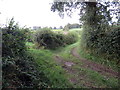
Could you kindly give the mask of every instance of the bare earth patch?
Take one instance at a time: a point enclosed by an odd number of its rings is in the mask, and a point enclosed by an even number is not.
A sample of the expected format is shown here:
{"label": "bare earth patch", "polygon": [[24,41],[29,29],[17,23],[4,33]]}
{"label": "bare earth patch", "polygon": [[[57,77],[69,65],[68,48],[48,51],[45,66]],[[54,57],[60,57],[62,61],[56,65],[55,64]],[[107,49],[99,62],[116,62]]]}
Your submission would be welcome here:
{"label": "bare earth patch", "polygon": [[72,62],[65,62],[65,61],[62,57],[58,56],[56,56],[54,57],[57,62],[57,63],[62,65],[62,69],[63,68],[68,72],[73,74],[74,72],[75,74],[75,70],[72,69],[71,66],[76,65]]}

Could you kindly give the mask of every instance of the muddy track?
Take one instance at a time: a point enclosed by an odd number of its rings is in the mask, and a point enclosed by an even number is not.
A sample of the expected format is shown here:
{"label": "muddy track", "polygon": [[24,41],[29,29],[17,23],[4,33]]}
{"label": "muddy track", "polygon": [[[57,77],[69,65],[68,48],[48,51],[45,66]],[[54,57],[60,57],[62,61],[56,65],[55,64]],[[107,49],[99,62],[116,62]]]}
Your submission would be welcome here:
{"label": "muddy track", "polygon": [[80,56],[77,52],[77,48],[76,47],[71,50],[71,54],[81,60],[83,64],[82,67],[88,68],[93,70],[105,76],[110,76],[118,78],[118,72],[116,72],[109,67],[105,66],[101,64],[96,63],[92,61],[82,58]]}
{"label": "muddy track", "polygon": [[63,67],[61,68],[64,68],[67,72],[72,74],[76,72],[76,70],[74,70],[70,67],[75,64],[72,62],[65,62],[65,60],[60,56],[55,56],[54,58],[57,62],[59,64]]}

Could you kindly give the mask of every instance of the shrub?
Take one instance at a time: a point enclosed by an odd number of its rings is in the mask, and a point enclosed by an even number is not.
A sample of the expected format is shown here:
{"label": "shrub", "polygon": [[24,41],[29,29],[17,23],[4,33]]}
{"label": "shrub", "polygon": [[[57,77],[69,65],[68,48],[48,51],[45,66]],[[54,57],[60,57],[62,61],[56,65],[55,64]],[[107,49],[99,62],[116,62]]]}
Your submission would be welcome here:
{"label": "shrub", "polygon": [[2,49],[3,47],[2,53],[3,57],[7,57],[8,56],[12,57],[20,55],[22,56],[26,49],[25,44],[26,37],[22,31],[20,31],[20,30],[15,24],[14,26],[10,26],[6,28],[3,28],[2,31],[2,40],[3,38],[2,43]]}
{"label": "shrub", "polygon": [[43,46],[46,48],[51,49],[55,49],[59,47],[64,46],[68,44],[72,44],[76,42],[77,40],[76,34],[70,33],[67,35],[56,33],[53,32],[49,30],[41,30],[37,32],[36,32],[34,41],[38,43],[38,47]]}
{"label": "shrub", "polygon": [[26,38],[24,34],[24,30],[23,32],[16,24],[14,26],[14,23],[13,18],[10,22],[9,26],[3,29],[2,28],[3,33],[2,36],[3,38],[2,43],[3,47],[2,52],[2,87],[5,88],[15,88],[13,89],[19,88],[23,88],[38,87],[36,88],[48,87],[48,85],[43,79],[42,81],[43,76],[46,80],[48,80],[47,77],[44,76],[44,73],[37,70],[37,65],[33,60],[34,58],[26,51],[26,47],[25,44]]}
{"label": "shrub", "polygon": [[82,44],[81,44],[84,49],[88,50],[88,49],[93,53],[99,56],[103,56],[101,57],[106,58],[112,60],[112,59],[117,60],[119,61],[120,59],[120,43],[119,45],[120,39],[120,28],[119,26],[107,27],[107,29],[104,25],[104,28],[102,25],[102,28],[96,28],[95,30],[91,30],[93,29],[91,28],[86,27],[83,33],[82,38]]}
{"label": "shrub", "polygon": [[104,44],[107,46],[107,52],[110,56],[119,60],[120,60],[120,26],[115,26],[110,29],[112,30],[107,33],[107,37],[106,42],[109,42]]}
{"label": "shrub", "polygon": [[69,45],[69,44],[73,44],[74,43],[78,40],[78,36],[77,33],[73,32],[75,33],[71,32],[70,32],[66,35],[65,36],[65,43]]}
{"label": "shrub", "polygon": [[62,35],[58,35],[58,34],[51,32],[53,31],[47,30],[41,30],[43,31],[38,31],[35,35],[35,43],[36,41],[39,45],[40,46],[44,46],[46,48],[50,49],[54,49],[61,46],[63,42],[63,36]]}

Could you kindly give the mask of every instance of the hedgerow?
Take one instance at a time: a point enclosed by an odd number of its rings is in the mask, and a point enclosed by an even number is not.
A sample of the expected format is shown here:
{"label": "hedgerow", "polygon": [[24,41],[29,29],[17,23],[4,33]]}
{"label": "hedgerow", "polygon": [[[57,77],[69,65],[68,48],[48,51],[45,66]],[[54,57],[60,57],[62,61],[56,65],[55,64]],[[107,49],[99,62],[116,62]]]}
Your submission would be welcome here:
{"label": "hedgerow", "polygon": [[14,20],[12,19],[7,27],[2,29],[3,33],[2,34],[2,66],[2,88],[15,88],[13,89],[20,88],[36,88],[34,87],[38,88],[47,87],[50,85],[46,84],[45,79],[48,80],[47,77],[45,77],[43,72],[39,71],[38,71],[37,67],[38,67],[36,63],[33,61],[34,59],[27,51],[25,44],[26,38],[26,36],[24,32],[24,29],[21,29],[17,26],[19,25],[14,24]]}
{"label": "hedgerow", "polygon": [[118,61],[119,63],[120,57],[120,42],[119,44],[120,40],[120,27],[118,26],[110,26],[112,27],[104,28],[105,27],[98,29],[100,28],[93,30],[93,29],[89,27],[88,29],[88,27],[84,28],[86,30],[84,31],[83,32],[82,38],[81,43],[82,41],[81,45],[85,50],[89,50],[93,53],[99,56],[102,56],[104,58],[108,58],[106,59],[113,60],[111,59]]}
{"label": "hedgerow", "polygon": [[67,45],[75,43],[77,40],[77,36],[75,34],[69,33],[66,35],[58,33],[53,32],[50,30],[42,29],[44,30],[37,31],[34,38],[34,41],[37,43],[38,47],[44,46],[44,48],[50,49],[54,49]]}

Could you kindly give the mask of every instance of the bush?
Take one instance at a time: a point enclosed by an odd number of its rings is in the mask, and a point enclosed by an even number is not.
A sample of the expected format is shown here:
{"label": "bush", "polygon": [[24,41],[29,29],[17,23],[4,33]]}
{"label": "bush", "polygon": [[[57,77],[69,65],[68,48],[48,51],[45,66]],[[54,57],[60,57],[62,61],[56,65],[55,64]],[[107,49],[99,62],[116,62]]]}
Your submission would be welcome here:
{"label": "bush", "polygon": [[9,26],[3,29],[2,28],[3,33],[2,36],[3,38],[2,43],[3,47],[2,52],[2,87],[5,88],[29,88],[38,87],[36,88],[48,87],[48,84],[42,79],[43,77],[47,79],[45,80],[48,80],[47,77],[44,76],[44,73],[37,70],[37,65],[33,60],[34,58],[26,51],[26,47],[25,44],[26,38],[24,34],[24,31],[19,28],[16,24],[14,26],[14,23],[13,18],[10,22]]}
{"label": "bush", "polygon": [[90,28],[86,27],[84,33],[83,31],[82,40],[82,47],[87,50],[89,49],[92,53],[97,54],[99,56],[103,56],[101,57],[106,58],[111,60],[113,59],[119,61],[120,59],[120,43],[119,45],[120,39],[120,27],[118,26],[108,27],[107,29],[105,26],[101,28],[96,28],[96,30],[92,30],[92,28]]}
{"label": "bush", "polygon": [[36,32],[34,41],[37,42],[38,46],[38,47],[43,46],[48,49],[55,49],[59,47],[71,44],[75,43],[77,40],[76,34],[70,33],[67,35],[56,33],[53,32],[49,30],[41,30],[37,32]]}
{"label": "bush", "polygon": [[110,57],[116,58],[116,59],[120,60],[120,26],[115,26],[110,29],[112,30],[107,33],[107,37],[105,43],[107,50],[107,52],[106,53],[110,55]]}
{"label": "bush", "polygon": [[63,36],[62,35],[58,35],[58,34],[51,32],[53,31],[47,30],[41,30],[43,31],[38,31],[35,35],[35,40],[34,38],[35,42],[36,42],[40,45],[38,46],[44,46],[46,48],[50,49],[54,49],[58,47],[63,46],[63,41],[64,43]]}
{"label": "bush", "polygon": [[78,39],[78,37],[77,33],[74,32],[74,33],[71,32],[69,33],[65,36],[65,40],[66,44],[69,44],[67,45],[75,43]]}
{"label": "bush", "polygon": [[2,40],[3,38],[2,43],[2,49],[3,47],[2,53],[3,57],[8,57],[6,56],[14,57],[20,55],[22,56],[23,54],[26,50],[25,43],[26,37],[22,31],[19,31],[21,30],[17,27],[15,26],[17,25],[10,27],[12,28],[9,27],[2,29]]}

